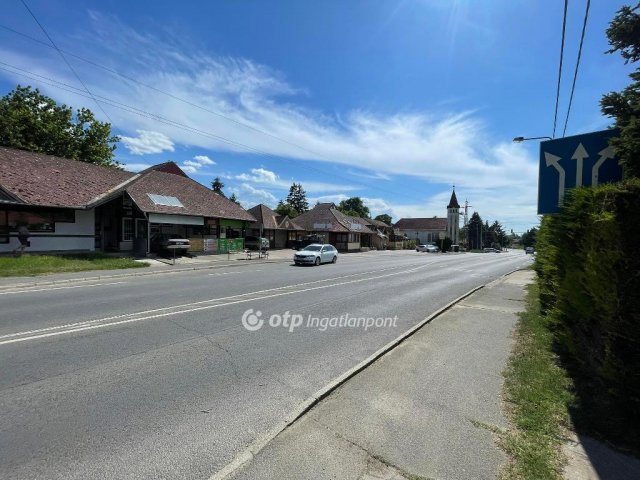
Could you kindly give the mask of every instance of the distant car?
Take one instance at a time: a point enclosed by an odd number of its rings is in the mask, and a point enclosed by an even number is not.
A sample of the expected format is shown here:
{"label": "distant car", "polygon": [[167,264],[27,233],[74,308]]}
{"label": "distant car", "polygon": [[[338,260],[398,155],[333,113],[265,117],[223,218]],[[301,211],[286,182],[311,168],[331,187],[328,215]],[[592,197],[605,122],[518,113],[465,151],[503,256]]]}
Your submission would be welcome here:
{"label": "distant car", "polygon": [[295,253],[293,258],[296,265],[314,265],[318,266],[322,263],[337,263],[338,252],[335,247],[329,244],[312,244],[307,246],[303,249]]}
{"label": "distant car", "polygon": [[535,253],[534,247],[526,247],[525,250],[525,254],[534,254],[534,251]]}
{"label": "distant car", "polygon": [[416,251],[419,252],[436,253],[440,251],[440,249],[436,246],[432,244],[421,244],[416,247]]}
{"label": "distant car", "polygon": [[491,247],[487,247],[483,249],[484,254],[485,253],[495,253],[496,251],[497,250]]}
{"label": "distant car", "polygon": [[248,236],[244,238],[244,244],[246,249],[253,250],[269,250],[269,240],[266,238],[254,236]]}

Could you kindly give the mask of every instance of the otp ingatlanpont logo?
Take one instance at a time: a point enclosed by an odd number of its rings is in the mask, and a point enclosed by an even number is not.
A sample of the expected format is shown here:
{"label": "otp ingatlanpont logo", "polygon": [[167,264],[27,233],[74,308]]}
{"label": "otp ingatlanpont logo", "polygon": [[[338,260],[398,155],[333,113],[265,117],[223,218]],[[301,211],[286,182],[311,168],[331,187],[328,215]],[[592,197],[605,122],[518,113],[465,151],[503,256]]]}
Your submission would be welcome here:
{"label": "otp ingatlanpont logo", "polygon": [[253,309],[248,309],[243,313],[242,318],[242,323],[245,329],[249,331],[256,331],[260,329],[263,325],[264,321],[261,317],[263,313],[259,310],[255,311],[255,314]]}

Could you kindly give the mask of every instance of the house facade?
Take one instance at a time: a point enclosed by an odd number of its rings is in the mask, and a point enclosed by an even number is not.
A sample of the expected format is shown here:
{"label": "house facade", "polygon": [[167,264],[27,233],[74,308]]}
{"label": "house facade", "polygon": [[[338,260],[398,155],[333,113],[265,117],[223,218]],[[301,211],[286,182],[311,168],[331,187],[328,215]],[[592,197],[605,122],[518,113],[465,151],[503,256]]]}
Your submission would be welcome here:
{"label": "house facade", "polygon": [[293,220],[309,234],[315,234],[324,238],[324,241],[333,245],[340,251],[359,251],[362,245],[361,241],[376,232],[367,227],[365,220],[343,214],[337,210],[335,204],[331,203],[319,203],[312,209],[298,216]]}
{"label": "house facade", "polygon": [[256,220],[251,225],[251,234],[255,236],[260,236],[269,239],[270,248],[278,249],[291,247],[293,243],[304,234],[304,229],[293,220],[286,216],[279,216],[271,209],[263,204],[259,204],[247,210]]}
{"label": "house facade", "polygon": [[441,236],[450,238],[453,244],[458,244],[459,240],[459,206],[454,189],[447,207],[447,217],[445,218],[435,216],[430,218],[403,218],[397,221],[394,226],[398,233],[404,236],[409,240],[415,240],[417,244],[422,244],[437,243]]}
{"label": "house facade", "polygon": [[152,251],[153,239],[162,236],[189,238],[193,251],[213,253],[242,248],[242,240],[254,217],[237,205],[190,178],[173,162],[167,162],[137,173],[108,168],[82,162],[8,148],[0,147],[0,253],[10,253],[19,245],[17,231],[19,226],[26,226],[29,232],[29,252],[129,252],[144,255]]}

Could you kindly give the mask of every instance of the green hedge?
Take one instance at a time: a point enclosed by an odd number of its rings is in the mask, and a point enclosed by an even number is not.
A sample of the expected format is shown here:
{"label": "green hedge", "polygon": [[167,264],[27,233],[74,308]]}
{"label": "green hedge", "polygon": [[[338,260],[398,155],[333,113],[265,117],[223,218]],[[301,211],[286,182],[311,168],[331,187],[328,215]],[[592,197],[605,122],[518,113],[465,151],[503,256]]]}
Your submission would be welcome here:
{"label": "green hedge", "polygon": [[[583,396],[594,396],[582,400],[596,404],[605,416],[597,429],[624,431],[625,427],[633,429],[639,424],[640,412],[640,179],[636,179],[617,184],[608,184],[593,188],[578,188],[570,192],[561,213],[544,217],[538,234],[536,263],[542,308],[555,322],[557,340],[584,379],[588,379],[588,388],[583,390]],[[636,443],[634,439],[627,436],[622,441]]]}

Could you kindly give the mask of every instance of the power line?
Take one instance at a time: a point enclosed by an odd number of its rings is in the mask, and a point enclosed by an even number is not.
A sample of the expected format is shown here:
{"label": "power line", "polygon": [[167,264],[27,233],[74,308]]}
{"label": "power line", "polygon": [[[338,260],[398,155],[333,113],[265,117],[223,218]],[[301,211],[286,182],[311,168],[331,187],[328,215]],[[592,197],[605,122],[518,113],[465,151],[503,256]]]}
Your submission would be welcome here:
{"label": "power line", "polygon": [[559,68],[558,75],[557,90],[555,108],[554,120],[553,129],[553,133],[552,137],[555,138],[558,111],[560,94],[563,59],[566,27],[568,4],[568,0],[564,0],[564,11],[562,29],[562,34],[560,52]]}
{"label": "power line", "polygon": [[[252,152],[276,159],[282,159],[275,155],[236,141],[178,122],[154,113],[146,111],[100,95],[92,96],[87,95],[86,92],[81,89],[52,78],[41,75],[4,62],[0,61],[1,69],[51,86],[85,98],[99,98],[101,102],[112,107],[177,128],[227,143]],[[388,190],[359,181],[348,178],[335,173],[328,173],[318,168],[308,165],[307,167],[318,172],[324,176],[333,178],[337,177],[347,181],[353,183],[396,196],[399,195],[415,200],[424,201],[416,197],[410,196],[403,192],[396,192]]]}
{"label": "power line", "polygon": [[[280,141],[320,158],[324,158],[321,154],[288,140],[246,123],[214,110],[208,108],[153,86],[140,81],[109,67],[85,58],[70,52],[65,52],[67,55],[75,58],[144,87],[186,104],[224,119],[243,127]],[[45,42],[7,26],[0,24],[1,28],[21,36],[27,39],[40,44],[49,48],[55,48]]]}
{"label": "power line", "polygon": [[565,136],[571,109],[574,93],[580,62],[584,39],[585,35],[589,12],[590,6],[590,0],[587,0],[580,41],[575,70],[573,80],[570,97],[562,135],[563,137]]}
{"label": "power line", "polygon": [[65,63],[73,74],[93,100],[98,107],[106,117],[113,126],[113,122],[109,116],[97,100],[72,66],[67,59],[61,50],[60,50],[47,31],[37,18],[31,9],[30,9],[25,0],[20,0],[23,5],[48,39],[54,49],[58,52]]}

